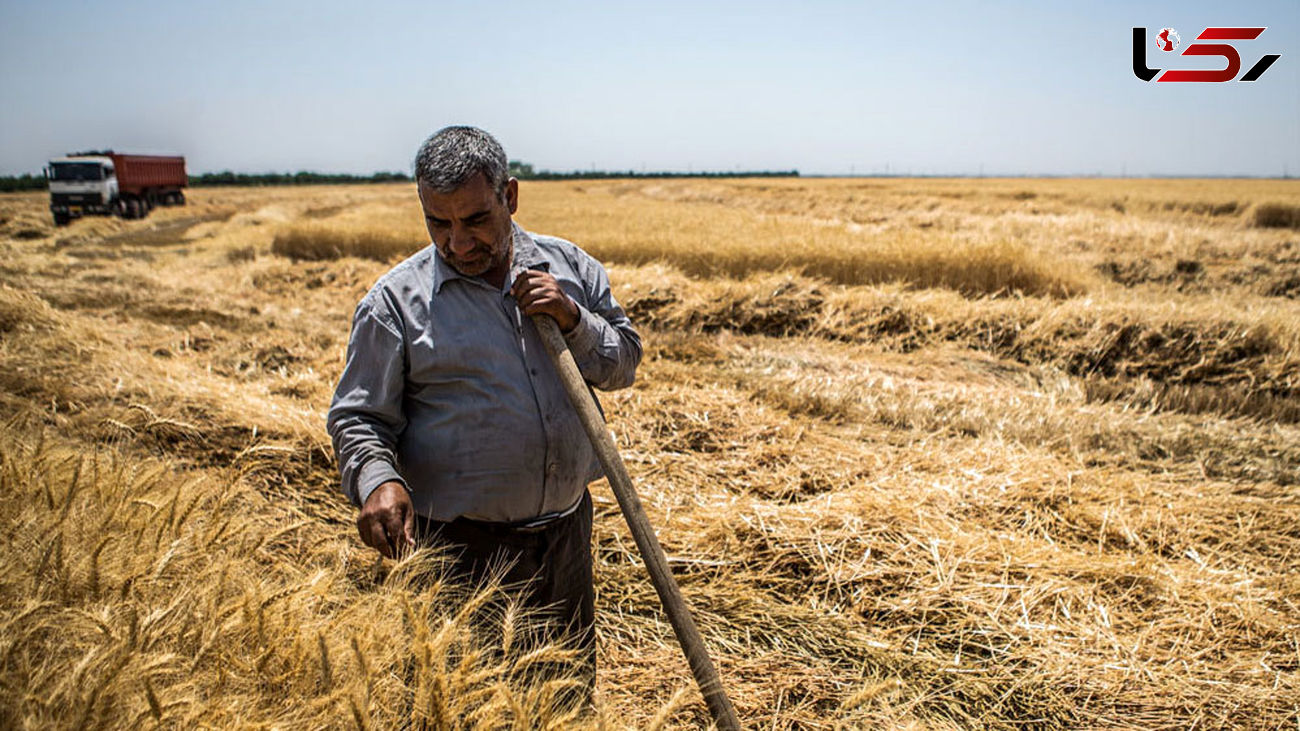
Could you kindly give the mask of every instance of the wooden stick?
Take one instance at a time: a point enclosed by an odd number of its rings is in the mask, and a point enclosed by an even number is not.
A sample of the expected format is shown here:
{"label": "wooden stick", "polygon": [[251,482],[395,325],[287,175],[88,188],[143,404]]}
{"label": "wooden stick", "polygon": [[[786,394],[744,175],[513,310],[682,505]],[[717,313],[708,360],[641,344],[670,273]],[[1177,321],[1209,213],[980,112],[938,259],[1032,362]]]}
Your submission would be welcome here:
{"label": "wooden stick", "polygon": [[647,518],[615,444],[555,320],[548,315],[534,315],[532,319],[550,355],[566,391],[591,441],[627,522],[659,596],[717,728],[726,731],[737,731],[741,728],[733,707],[722,686],[720,677],[710,658],[688,607],[670,570],[664,553]]}

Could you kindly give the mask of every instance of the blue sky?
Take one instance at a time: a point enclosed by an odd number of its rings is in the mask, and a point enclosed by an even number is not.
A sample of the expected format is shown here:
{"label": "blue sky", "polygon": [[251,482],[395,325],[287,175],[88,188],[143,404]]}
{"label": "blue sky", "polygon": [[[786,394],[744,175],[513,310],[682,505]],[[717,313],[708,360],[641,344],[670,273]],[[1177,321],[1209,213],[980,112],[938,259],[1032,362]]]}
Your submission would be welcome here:
{"label": "blue sky", "polygon": [[[333,172],[409,171],[414,150],[429,133],[446,124],[473,123],[497,134],[511,156],[550,169],[718,170],[796,168],[805,173],[1036,174],[1300,175],[1300,2],[904,2],[589,3],[277,2],[101,2],[0,0],[0,175],[39,171],[45,160],[72,150],[94,148],[186,154],[191,172],[315,170]],[[1259,40],[1238,43],[1244,71],[1266,52],[1283,56],[1258,82],[1202,84],[1143,83],[1131,73],[1131,27],[1177,28],[1186,48],[1204,26],[1268,26]],[[1166,68],[1212,67],[1223,62],[1159,52],[1152,41],[1147,47],[1148,65]]]}

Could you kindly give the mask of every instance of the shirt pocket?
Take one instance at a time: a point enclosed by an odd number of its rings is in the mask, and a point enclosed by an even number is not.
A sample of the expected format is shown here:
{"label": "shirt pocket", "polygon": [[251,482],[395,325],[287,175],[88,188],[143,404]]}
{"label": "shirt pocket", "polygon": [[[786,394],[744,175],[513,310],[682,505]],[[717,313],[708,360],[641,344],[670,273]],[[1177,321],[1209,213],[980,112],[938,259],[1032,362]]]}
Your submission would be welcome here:
{"label": "shirt pocket", "polygon": [[490,389],[503,379],[508,379],[521,369],[522,354],[517,341],[520,335],[515,322],[510,321],[504,309],[487,293],[448,293],[449,282],[440,296],[436,297],[428,317],[424,318],[423,328],[408,334],[407,362],[409,366],[407,376],[408,386],[416,392],[436,393],[445,389]]}

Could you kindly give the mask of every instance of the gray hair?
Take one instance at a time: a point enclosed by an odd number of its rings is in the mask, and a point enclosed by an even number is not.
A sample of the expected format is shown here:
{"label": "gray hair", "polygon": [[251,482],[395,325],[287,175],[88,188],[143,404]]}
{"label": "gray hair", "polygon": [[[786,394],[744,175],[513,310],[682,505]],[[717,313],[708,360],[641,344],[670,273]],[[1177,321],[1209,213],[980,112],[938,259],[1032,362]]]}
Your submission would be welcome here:
{"label": "gray hair", "polygon": [[493,136],[485,131],[471,126],[449,126],[440,130],[427,139],[418,151],[415,161],[415,176],[417,181],[440,193],[450,193],[457,189],[478,173],[482,173],[497,194],[502,196],[508,177],[508,160],[503,148]]}

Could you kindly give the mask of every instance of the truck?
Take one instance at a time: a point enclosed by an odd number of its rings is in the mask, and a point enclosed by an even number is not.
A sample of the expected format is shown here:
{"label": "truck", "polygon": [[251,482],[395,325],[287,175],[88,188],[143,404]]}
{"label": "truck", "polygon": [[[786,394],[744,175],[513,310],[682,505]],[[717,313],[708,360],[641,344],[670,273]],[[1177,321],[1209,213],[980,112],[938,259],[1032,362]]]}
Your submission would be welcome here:
{"label": "truck", "polygon": [[65,225],[75,218],[90,214],[113,215],[125,218],[143,218],[157,205],[185,205],[183,189],[188,183],[184,156],[139,155],[119,153],[109,150],[76,153],[50,161],[46,170],[51,198],[50,207],[55,225]]}

